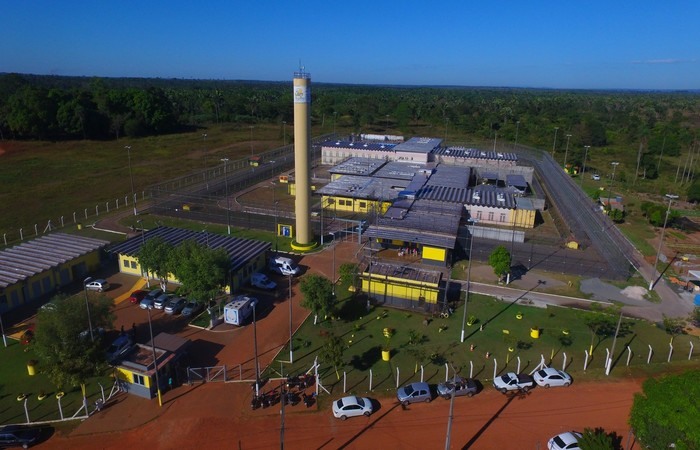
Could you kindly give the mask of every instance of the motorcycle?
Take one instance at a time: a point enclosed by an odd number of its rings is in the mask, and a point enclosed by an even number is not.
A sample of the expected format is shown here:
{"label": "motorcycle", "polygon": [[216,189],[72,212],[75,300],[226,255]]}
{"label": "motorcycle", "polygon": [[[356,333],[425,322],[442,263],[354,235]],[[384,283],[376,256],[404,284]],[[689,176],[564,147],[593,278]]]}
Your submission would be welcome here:
{"label": "motorcycle", "polygon": [[315,400],[315,393],[310,394],[312,395],[307,395],[306,393],[302,393],[302,399],[306,407],[308,408],[312,406]]}

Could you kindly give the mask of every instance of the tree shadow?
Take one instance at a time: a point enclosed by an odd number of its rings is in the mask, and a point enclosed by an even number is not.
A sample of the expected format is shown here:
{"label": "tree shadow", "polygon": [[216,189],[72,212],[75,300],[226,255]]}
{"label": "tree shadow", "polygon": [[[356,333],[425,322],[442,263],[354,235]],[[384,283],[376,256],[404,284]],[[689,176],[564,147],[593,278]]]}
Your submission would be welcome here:
{"label": "tree shadow", "polygon": [[353,355],[350,365],[354,368],[358,370],[363,371],[369,370],[372,366],[380,360],[381,356],[381,346],[374,346],[359,355]]}

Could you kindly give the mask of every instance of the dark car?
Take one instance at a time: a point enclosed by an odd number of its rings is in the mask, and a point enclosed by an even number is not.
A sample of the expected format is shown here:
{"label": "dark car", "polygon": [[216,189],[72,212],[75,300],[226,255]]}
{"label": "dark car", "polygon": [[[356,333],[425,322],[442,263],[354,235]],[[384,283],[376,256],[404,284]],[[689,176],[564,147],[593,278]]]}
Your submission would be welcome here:
{"label": "dark car", "polygon": [[190,316],[194,316],[202,310],[203,306],[202,304],[196,301],[192,300],[190,300],[185,306],[182,311],[181,314],[186,317]]}
{"label": "dark car", "polygon": [[37,428],[17,425],[9,425],[7,426],[0,427],[0,448],[16,446],[20,447],[27,448],[37,442],[41,433],[41,429]]}
{"label": "dark car", "polygon": [[185,306],[187,302],[185,298],[179,297],[174,297],[166,303],[164,308],[164,312],[171,315],[178,314],[182,311]]}
{"label": "dark car", "polygon": [[454,396],[466,396],[470,397],[478,392],[478,387],[475,381],[471,378],[467,379],[460,377],[456,377],[456,380],[448,380],[447,382],[438,384],[437,389],[438,395],[446,399],[450,399],[454,390]]}
{"label": "dark car", "polygon": [[135,290],[137,291],[133,291],[128,299],[130,303],[135,304],[139,303],[141,300],[145,298],[148,293],[146,292],[148,291],[139,290]]}

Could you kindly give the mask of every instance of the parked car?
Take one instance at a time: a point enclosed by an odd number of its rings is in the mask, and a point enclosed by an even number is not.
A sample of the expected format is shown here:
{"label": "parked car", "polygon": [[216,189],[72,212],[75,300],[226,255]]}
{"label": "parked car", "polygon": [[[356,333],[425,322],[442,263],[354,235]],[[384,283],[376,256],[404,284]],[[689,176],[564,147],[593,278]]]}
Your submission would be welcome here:
{"label": "parked car", "polygon": [[153,307],[156,309],[163,309],[166,303],[170,300],[171,296],[170,294],[163,293],[155,299],[153,303]]}
{"label": "parked car", "polygon": [[475,381],[472,378],[466,379],[457,376],[456,380],[448,380],[447,382],[438,384],[437,389],[438,395],[446,399],[450,399],[454,390],[454,396],[466,396],[470,397],[478,392],[478,387]]}
{"label": "parked car", "polygon": [[427,403],[432,400],[432,396],[429,385],[424,382],[415,382],[398,389],[397,394],[398,401],[404,405],[423,401]]}
{"label": "parked car", "polygon": [[41,429],[39,428],[19,425],[8,425],[6,426],[0,426],[0,448],[3,448],[15,446],[27,448],[37,442],[41,434]]}
{"label": "parked car", "polygon": [[601,178],[599,174],[594,174],[593,173],[592,178],[594,181],[599,181]]}
{"label": "parked car", "polygon": [[185,306],[187,302],[185,298],[179,297],[174,297],[166,303],[164,308],[164,312],[171,315],[178,314],[182,311]]}
{"label": "parked car", "polygon": [[193,316],[195,315],[201,311],[203,307],[203,305],[196,301],[192,300],[191,300],[186,303],[186,304],[182,310],[181,315],[189,317],[189,316]]}
{"label": "parked car", "polygon": [[118,363],[124,356],[130,352],[133,346],[133,342],[130,336],[126,334],[122,334],[116,339],[113,342],[108,348],[106,352],[108,363],[113,364]]}
{"label": "parked car", "polygon": [[85,289],[101,292],[108,290],[110,286],[106,280],[102,279],[94,279],[88,278],[85,283]]}
{"label": "parked car", "polygon": [[277,287],[276,283],[268,278],[265,274],[257,272],[251,275],[251,285],[257,288],[269,290],[273,290]]}
{"label": "parked car", "polygon": [[135,290],[137,291],[133,291],[128,299],[130,303],[134,304],[138,303],[143,299],[145,298],[148,293],[147,291],[139,290]]}
{"label": "parked car", "polygon": [[369,417],[373,411],[371,401],[367,398],[363,398],[355,396],[346,396],[332,403],[332,408],[334,417],[344,420],[349,417],[354,417],[363,415]]}
{"label": "parked car", "polygon": [[535,372],[534,379],[537,385],[548,389],[551,386],[569,386],[572,382],[571,376],[567,373],[551,367],[548,367]]}
{"label": "parked car", "polygon": [[581,433],[575,432],[565,432],[551,438],[548,442],[547,446],[548,450],[576,450],[580,449],[578,444],[578,440],[582,437]]}
{"label": "parked car", "polygon": [[517,374],[513,372],[506,373],[508,374],[497,377],[493,380],[493,384],[496,389],[503,393],[510,391],[518,390],[529,391],[535,384],[534,379],[530,375],[524,374]]}

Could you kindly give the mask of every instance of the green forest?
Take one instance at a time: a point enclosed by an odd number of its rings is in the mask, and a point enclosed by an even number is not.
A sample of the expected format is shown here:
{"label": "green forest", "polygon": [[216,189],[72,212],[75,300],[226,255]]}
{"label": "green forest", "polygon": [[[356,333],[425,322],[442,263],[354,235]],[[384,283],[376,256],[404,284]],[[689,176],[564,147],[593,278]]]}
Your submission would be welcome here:
{"label": "green forest", "polygon": [[[584,146],[628,151],[636,155],[638,173],[648,180],[658,178],[662,158],[696,153],[696,134],[700,118],[700,94],[695,92],[550,90],[534,89],[345,85],[314,83],[312,91],[312,119],[315,125],[359,132],[398,131],[407,135],[431,135],[449,140],[449,134],[472,136],[476,139],[518,143],[548,149],[572,148],[570,163],[580,165]],[[214,124],[292,124],[293,112],[291,82],[264,82],[208,80],[68,77],[2,74],[0,78],[0,139],[65,141],[70,140],[110,140],[185,132]]]}

